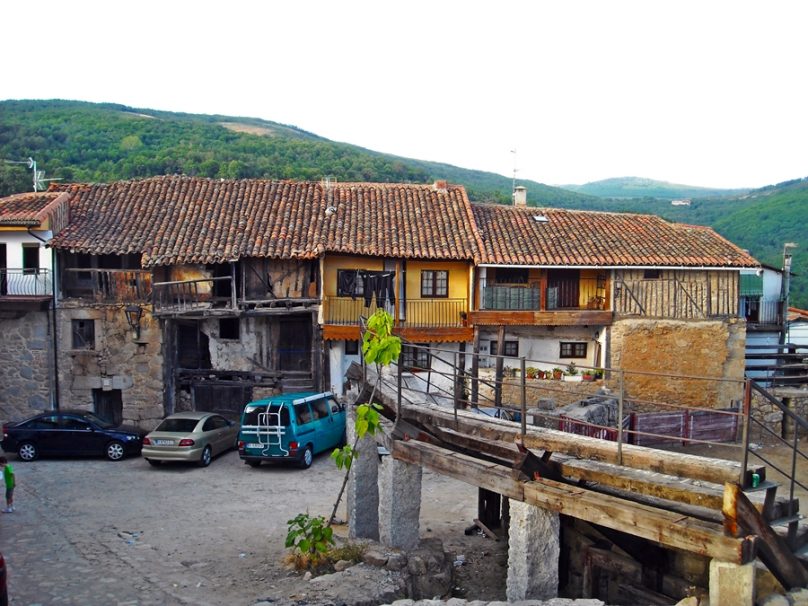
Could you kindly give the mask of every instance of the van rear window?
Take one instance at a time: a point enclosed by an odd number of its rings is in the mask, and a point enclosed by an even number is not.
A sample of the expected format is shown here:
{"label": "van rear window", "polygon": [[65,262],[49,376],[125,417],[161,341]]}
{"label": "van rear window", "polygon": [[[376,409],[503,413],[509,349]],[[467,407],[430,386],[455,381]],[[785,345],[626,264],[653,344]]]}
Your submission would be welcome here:
{"label": "van rear window", "polygon": [[277,415],[280,411],[280,426],[289,426],[289,408],[278,404],[271,404],[267,407],[263,406],[249,406],[245,407],[242,425],[259,425],[259,414],[266,412],[268,407],[270,415],[267,420],[261,419],[262,422],[270,425],[274,425],[278,424],[278,417]]}

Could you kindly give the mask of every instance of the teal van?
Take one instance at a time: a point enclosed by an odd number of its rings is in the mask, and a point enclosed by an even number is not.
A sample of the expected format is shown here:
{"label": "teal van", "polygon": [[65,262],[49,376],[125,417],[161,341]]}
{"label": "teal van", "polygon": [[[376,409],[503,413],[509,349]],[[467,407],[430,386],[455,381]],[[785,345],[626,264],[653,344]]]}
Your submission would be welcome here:
{"label": "teal van", "polygon": [[346,413],[343,406],[328,392],[320,393],[300,392],[279,395],[248,403],[243,410],[238,441],[239,456],[248,465],[256,467],[265,461],[292,461],[304,468],[310,467],[314,455],[343,444],[345,440],[346,422]]}

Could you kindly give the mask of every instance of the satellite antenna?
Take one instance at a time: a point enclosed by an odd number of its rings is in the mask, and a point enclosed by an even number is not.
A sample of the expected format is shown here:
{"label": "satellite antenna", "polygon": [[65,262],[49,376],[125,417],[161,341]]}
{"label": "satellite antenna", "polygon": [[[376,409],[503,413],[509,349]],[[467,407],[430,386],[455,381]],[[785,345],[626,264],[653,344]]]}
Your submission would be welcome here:
{"label": "satellite antenna", "polygon": [[34,192],[43,191],[47,188],[46,182],[62,180],[59,178],[54,178],[46,179],[44,176],[46,172],[37,170],[37,163],[31,156],[27,160],[19,161],[6,160],[5,162],[9,164],[23,164],[32,170],[32,176],[33,190]]}

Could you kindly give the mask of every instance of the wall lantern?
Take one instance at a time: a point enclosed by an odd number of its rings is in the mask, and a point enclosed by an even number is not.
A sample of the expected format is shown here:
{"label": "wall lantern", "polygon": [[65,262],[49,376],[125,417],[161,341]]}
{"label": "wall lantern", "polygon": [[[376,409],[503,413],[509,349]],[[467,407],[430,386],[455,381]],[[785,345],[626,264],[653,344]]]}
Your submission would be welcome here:
{"label": "wall lantern", "polygon": [[143,309],[138,305],[127,305],[124,310],[127,322],[130,328],[134,331],[136,340],[140,340],[140,324],[143,313]]}

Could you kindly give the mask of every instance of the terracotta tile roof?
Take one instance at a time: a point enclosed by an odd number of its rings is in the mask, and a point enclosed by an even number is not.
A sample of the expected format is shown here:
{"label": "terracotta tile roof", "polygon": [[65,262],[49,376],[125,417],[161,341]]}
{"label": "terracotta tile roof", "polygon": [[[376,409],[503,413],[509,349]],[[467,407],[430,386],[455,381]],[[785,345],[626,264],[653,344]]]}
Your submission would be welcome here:
{"label": "terracotta tile roof", "polygon": [[[760,264],[750,255],[707,227],[670,223],[656,216],[622,213],[530,208],[485,204],[474,204],[473,211],[483,248],[481,263],[488,264],[535,265],[542,266],[625,266],[755,267]],[[546,216],[547,222],[535,221],[534,216]]]}
{"label": "terracotta tile roof", "polygon": [[0,199],[0,225],[28,227],[39,227],[50,217],[56,206],[65,201],[66,196],[59,200],[60,192],[31,192],[17,194]]}
{"label": "terracotta tile roof", "polygon": [[326,252],[413,258],[448,259],[474,259],[479,252],[478,239],[467,234],[475,234],[470,202],[460,185],[437,189],[430,185],[357,184],[345,183],[332,185],[329,192],[320,182],[248,180],[217,180],[180,176],[169,176],[105,184],[56,186],[72,193],[70,225],[50,244],[55,247],[83,253],[108,254],[142,253],[143,266],[190,263],[215,263],[235,260],[241,257],[316,258]]}

